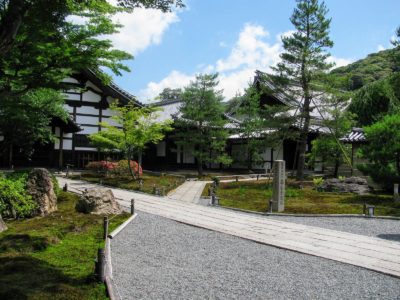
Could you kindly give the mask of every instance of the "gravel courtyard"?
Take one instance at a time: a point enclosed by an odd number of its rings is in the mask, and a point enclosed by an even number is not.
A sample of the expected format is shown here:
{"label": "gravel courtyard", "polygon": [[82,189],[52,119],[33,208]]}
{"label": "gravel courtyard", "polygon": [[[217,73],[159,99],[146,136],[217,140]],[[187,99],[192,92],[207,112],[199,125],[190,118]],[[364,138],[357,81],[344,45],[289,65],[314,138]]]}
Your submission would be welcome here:
{"label": "gravel courtyard", "polygon": [[400,299],[400,279],[341,263],[268,246],[221,233],[186,225],[161,217],[139,212],[139,216],[112,241],[112,257],[115,282],[123,299],[379,299]]}
{"label": "gravel courtyard", "polygon": [[335,217],[303,217],[281,216],[269,216],[266,218],[288,222],[312,226],[341,231],[357,234],[381,238],[387,240],[400,241],[400,220],[365,218]]}

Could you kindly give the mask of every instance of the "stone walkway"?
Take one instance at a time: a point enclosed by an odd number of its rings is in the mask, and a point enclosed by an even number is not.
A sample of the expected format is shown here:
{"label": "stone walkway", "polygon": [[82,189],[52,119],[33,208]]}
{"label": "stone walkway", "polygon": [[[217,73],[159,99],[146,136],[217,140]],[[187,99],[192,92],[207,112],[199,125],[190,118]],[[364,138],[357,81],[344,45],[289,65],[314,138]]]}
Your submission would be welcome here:
{"label": "stone walkway", "polygon": [[[321,228],[269,219],[268,217],[260,216],[213,207],[197,205],[189,202],[173,201],[164,197],[159,197],[118,189],[111,189],[122,205],[128,207],[131,199],[135,199],[136,208],[141,211],[165,217],[180,222],[240,237],[262,243],[299,252],[329,259],[362,267],[398,277],[400,277],[400,243],[381,239]],[[99,187],[97,185],[79,181],[67,180],[63,178],[58,178],[61,186],[67,181],[71,191],[81,191],[86,188]]]}
{"label": "stone walkway", "polygon": [[185,182],[173,191],[166,196],[170,199],[186,202],[190,202],[192,203],[199,204],[202,192],[207,183],[206,181],[185,181]]}

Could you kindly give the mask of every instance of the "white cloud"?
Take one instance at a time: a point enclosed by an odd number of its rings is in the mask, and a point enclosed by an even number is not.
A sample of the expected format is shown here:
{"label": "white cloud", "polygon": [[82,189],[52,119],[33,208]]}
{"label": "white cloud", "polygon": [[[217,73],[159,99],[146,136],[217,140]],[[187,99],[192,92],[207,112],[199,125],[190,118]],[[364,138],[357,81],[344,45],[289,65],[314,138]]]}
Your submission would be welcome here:
{"label": "white cloud", "polygon": [[332,68],[335,68],[345,66],[353,62],[351,59],[340,58],[333,56],[329,56],[327,60],[328,63],[333,63],[336,65]]}
{"label": "white cloud", "polygon": [[265,59],[272,61],[276,59],[277,54],[279,58],[279,44],[277,44],[270,46],[264,39],[269,36],[269,32],[265,30],[262,26],[246,24],[240,34],[238,39],[233,48],[229,56],[225,59],[221,59],[216,62],[216,71],[221,72],[235,70],[243,66],[258,66],[260,63],[265,64]]}
{"label": "white cloud", "polygon": [[163,35],[170,25],[179,21],[179,19],[175,12],[165,13],[155,9],[145,9],[139,8],[130,13],[119,13],[113,16],[113,20],[124,26],[119,31],[119,33],[108,36],[113,42],[114,46],[118,49],[124,50],[132,54],[136,54],[142,51],[151,45],[155,44],[156,45],[161,43]]}
{"label": "white cloud", "polygon": [[[131,54],[135,55],[152,45],[157,45],[161,43],[164,34],[170,25],[179,21],[176,11],[165,13],[156,9],[135,8],[132,12],[120,12],[112,16],[112,21],[123,26],[117,30],[120,32],[104,36],[102,38],[110,39],[116,49],[123,50]],[[77,16],[69,16],[68,20],[76,24],[84,25],[88,20],[89,18]],[[116,5],[116,0],[108,0],[111,4]]]}
{"label": "white cloud", "polygon": [[195,75],[188,75],[178,71],[174,70],[159,82],[152,82],[148,83],[146,88],[139,92],[139,98],[143,101],[151,100],[160,94],[164,88],[181,88],[189,84],[191,80],[195,79]]}
{"label": "white cloud", "polygon": [[[243,91],[253,79],[255,70],[259,70],[269,72],[271,71],[271,66],[276,65],[280,60],[280,55],[282,51],[282,45],[281,36],[290,36],[294,31],[289,31],[279,34],[272,43],[266,40],[271,36],[266,29],[259,25],[247,23],[239,34],[238,38],[231,51],[227,57],[219,59],[213,64],[205,66],[204,64],[198,66],[201,72],[206,73],[217,72],[220,74],[219,81],[220,81],[219,88],[224,90],[223,94],[226,99],[230,99],[238,93],[242,93]],[[193,74],[187,74],[177,71],[173,71],[159,82],[150,82],[145,89],[139,93],[139,97],[143,100],[156,97],[165,87],[175,88],[185,86],[196,76]],[[347,65],[353,61],[342,58],[330,57],[328,61],[336,63],[336,67]]]}
{"label": "white cloud", "polygon": [[377,49],[378,51],[382,51],[386,49],[383,45],[379,44],[381,45],[378,45]]}

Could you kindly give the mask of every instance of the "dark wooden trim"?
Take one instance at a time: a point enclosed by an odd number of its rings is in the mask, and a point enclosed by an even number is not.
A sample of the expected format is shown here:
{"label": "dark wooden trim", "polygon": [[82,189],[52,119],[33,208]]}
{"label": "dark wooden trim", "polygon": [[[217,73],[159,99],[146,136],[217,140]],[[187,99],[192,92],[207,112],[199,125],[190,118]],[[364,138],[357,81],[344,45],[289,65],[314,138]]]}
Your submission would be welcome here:
{"label": "dark wooden trim", "polygon": [[68,99],[64,102],[67,104],[71,106],[81,107],[83,106],[94,107],[98,109],[100,108],[100,107],[104,109],[108,108],[108,105],[102,104],[100,100],[100,102],[93,102],[74,100],[68,100]]}
{"label": "dark wooden trim", "polygon": [[94,114],[80,113],[76,113],[76,116],[82,116],[95,117],[99,117],[99,114]]}
{"label": "dark wooden trim", "polygon": [[82,93],[80,92],[70,92],[67,90],[63,90],[63,92],[61,93],[66,94],[79,95]]}

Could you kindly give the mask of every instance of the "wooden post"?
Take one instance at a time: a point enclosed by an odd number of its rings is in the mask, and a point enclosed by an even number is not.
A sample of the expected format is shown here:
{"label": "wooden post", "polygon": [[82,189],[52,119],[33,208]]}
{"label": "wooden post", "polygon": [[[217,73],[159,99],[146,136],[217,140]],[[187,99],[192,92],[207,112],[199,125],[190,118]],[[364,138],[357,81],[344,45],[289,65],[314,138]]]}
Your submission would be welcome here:
{"label": "wooden post", "polygon": [[105,280],[105,250],[101,248],[98,248],[97,261],[95,267],[95,271],[97,280],[100,282],[104,282]]}
{"label": "wooden post", "polygon": [[236,176],[236,182],[240,181],[238,180],[238,176]]}
{"label": "wooden post", "polygon": [[135,204],[135,200],[133,199],[131,199],[131,215],[134,215],[135,211],[135,206],[134,208]]}
{"label": "wooden post", "polygon": [[400,200],[399,191],[399,184],[394,184],[394,192],[393,190],[394,201],[398,201]]}
{"label": "wooden post", "polygon": [[106,240],[108,235],[108,229],[109,221],[107,216],[105,216],[103,220],[103,239]]}

